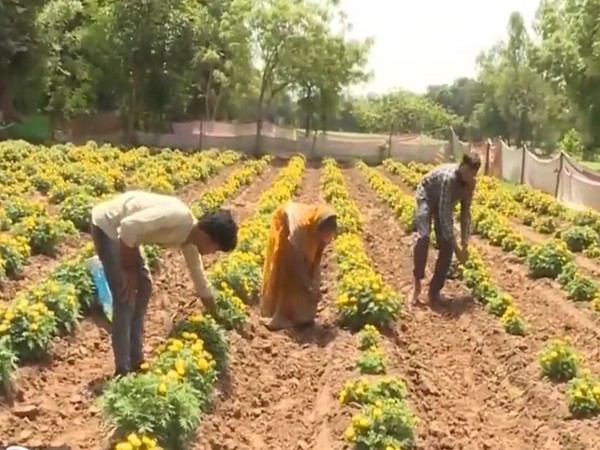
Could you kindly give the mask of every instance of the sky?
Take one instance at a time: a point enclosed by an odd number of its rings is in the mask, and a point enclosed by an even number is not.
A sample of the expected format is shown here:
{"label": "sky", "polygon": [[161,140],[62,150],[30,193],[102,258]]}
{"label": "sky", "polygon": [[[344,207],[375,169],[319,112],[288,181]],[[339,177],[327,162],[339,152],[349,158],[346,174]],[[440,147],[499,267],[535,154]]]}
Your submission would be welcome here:
{"label": "sky", "polygon": [[507,36],[508,18],[513,11],[519,11],[529,26],[532,22],[540,0],[361,0],[341,0],[341,5],[353,27],[350,36],[354,38],[374,37],[375,43],[371,51],[369,67],[374,73],[372,80],[365,85],[356,88],[357,93],[384,92],[393,88],[400,88],[423,93],[428,85],[448,83],[461,76],[473,77],[476,73],[476,57],[481,52]]}

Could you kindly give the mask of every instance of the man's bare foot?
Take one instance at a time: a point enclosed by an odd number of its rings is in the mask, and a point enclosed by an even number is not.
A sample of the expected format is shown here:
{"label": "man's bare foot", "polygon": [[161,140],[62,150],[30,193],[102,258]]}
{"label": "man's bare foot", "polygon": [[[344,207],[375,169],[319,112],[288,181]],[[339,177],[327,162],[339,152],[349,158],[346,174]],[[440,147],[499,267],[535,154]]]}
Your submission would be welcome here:
{"label": "man's bare foot", "polygon": [[407,298],[407,308],[409,311],[415,306],[419,304],[420,304],[420,302],[419,298],[421,293],[421,286],[420,282],[415,282],[411,295]]}

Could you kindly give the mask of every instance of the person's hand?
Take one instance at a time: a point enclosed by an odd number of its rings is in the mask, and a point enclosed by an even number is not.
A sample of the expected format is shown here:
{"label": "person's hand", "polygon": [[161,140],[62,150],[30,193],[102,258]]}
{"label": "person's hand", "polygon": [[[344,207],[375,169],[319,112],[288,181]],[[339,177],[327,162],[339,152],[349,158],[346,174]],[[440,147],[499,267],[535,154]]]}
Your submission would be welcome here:
{"label": "person's hand", "polygon": [[123,281],[122,298],[124,302],[130,303],[134,302],[136,294],[137,288],[137,274],[135,270],[129,269],[123,269]]}

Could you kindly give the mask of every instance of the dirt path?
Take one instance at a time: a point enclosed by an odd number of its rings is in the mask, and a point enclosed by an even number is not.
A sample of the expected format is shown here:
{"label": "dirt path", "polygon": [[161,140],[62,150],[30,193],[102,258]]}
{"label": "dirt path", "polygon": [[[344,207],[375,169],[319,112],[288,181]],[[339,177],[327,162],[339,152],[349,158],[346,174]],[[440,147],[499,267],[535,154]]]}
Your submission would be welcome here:
{"label": "dirt path", "polygon": [[[510,380],[509,374],[524,364],[526,356],[520,352],[512,353],[520,345],[519,338],[509,336],[501,329],[498,321],[473,302],[459,283],[450,281],[445,289],[446,295],[452,299],[450,305],[432,309],[428,307],[418,308],[400,323],[398,347],[388,346],[388,354],[396,353],[395,368],[407,381],[410,392],[409,400],[421,422],[418,432],[421,448],[429,450],[440,449],[512,449],[553,448],[538,447],[533,439],[540,424],[529,415],[539,405],[528,405]],[[378,199],[357,169],[347,171],[347,176],[355,181],[351,192],[358,200],[367,221],[366,241],[371,256],[387,282],[403,293],[409,294],[412,275],[412,237],[404,234],[389,208]],[[528,388],[535,388],[542,382],[534,378],[528,380]],[[430,253],[429,268],[433,267],[435,254]]]}
{"label": "dirt path", "polygon": [[[302,332],[268,332],[259,322],[257,309],[250,309],[248,321],[252,330],[247,338],[231,335],[231,372],[232,388],[229,398],[218,398],[214,412],[204,418],[195,443],[194,449],[285,450],[308,449],[332,449],[333,441],[323,420],[334,405],[336,392],[332,384],[341,385],[335,377],[341,374],[335,369],[344,365],[346,349],[353,344],[349,335],[340,332],[332,325],[333,315],[330,306],[333,292],[332,255],[327,253],[324,264],[324,305],[316,326]],[[297,201],[316,201],[319,196],[319,170],[308,166],[302,186],[296,197]]]}
{"label": "dirt path", "polygon": [[[527,275],[527,269],[514,257],[474,237],[475,244],[481,252],[493,280],[506,292],[512,295],[530,326],[529,332],[524,338],[514,338],[502,333],[495,338],[499,343],[504,342],[495,353],[507,365],[508,387],[521,406],[514,410],[522,417],[528,417],[536,426],[532,433],[528,433],[523,442],[544,450],[549,449],[580,450],[594,447],[592,443],[600,439],[600,424],[593,420],[570,421],[563,384],[555,386],[541,378],[537,354],[550,339],[567,335],[573,338],[575,347],[586,357],[588,367],[600,374],[599,352],[597,345],[599,336],[598,327],[587,315],[569,300],[557,284],[548,280],[531,280]],[[482,327],[481,334],[486,342],[497,328]],[[398,183],[409,192],[398,177],[385,173],[388,177]]]}
{"label": "dirt path", "polygon": [[[53,349],[53,361],[43,366],[28,367],[19,370],[19,387],[21,399],[14,407],[3,406],[0,410],[0,443],[7,441],[33,447],[40,445],[70,445],[72,449],[90,450],[107,446],[109,433],[104,427],[99,408],[95,401],[98,389],[113,369],[109,333],[88,318],[83,320],[77,333],[69,339],[61,339]],[[171,318],[194,297],[183,258],[177,250],[169,250],[163,257],[163,270],[155,276],[153,297],[150,302],[146,323],[146,353],[150,353],[165,338],[172,324]],[[277,170],[270,168],[255,182],[227,205],[239,219],[249,215],[260,193],[272,182]],[[217,186],[224,182],[234,168],[228,168],[206,182],[197,184],[195,189],[188,189],[181,197],[190,204],[202,189]],[[214,260],[214,256],[204,263],[208,267]],[[26,412],[31,419],[20,418]]]}

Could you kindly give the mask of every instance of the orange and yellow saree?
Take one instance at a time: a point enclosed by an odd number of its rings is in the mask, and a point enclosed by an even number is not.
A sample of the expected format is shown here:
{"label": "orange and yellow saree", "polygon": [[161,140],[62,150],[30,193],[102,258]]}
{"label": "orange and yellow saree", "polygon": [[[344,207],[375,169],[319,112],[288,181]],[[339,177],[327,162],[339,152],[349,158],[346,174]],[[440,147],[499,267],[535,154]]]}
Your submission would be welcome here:
{"label": "orange and yellow saree", "polygon": [[301,252],[306,269],[314,283],[319,279],[320,261],[322,250],[317,234],[318,224],[336,214],[329,206],[317,204],[311,205],[296,203],[289,203],[278,208],[273,215],[263,272],[263,281],[260,300],[260,309],[263,316],[271,319],[266,326],[272,329],[280,329],[310,323],[315,319],[317,311],[317,302],[296,275],[297,271],[291,265],[287,252],[297,250]]}

